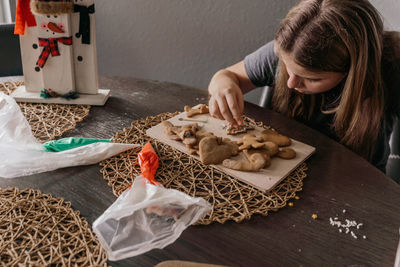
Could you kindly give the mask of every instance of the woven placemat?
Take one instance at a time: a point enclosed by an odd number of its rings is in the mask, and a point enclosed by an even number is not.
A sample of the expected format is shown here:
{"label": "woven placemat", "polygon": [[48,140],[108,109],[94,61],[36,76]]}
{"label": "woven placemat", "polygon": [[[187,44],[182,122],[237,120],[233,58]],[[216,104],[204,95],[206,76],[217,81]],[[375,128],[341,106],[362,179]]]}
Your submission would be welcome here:
{"label": "woven placemat", "polygon": [[71,203],[65,201],[61,198],[55,198],[50,195],[41,193],[40,191],[31,189],[19,190],[16,188],[0,189],[0,261],[2,266],[107,266],[107,257],[89,226],[88,222],[80,216],[79,211],[74,211],[71,207]]}
{"label": "woven placemat", "polygon": [[[151,142],[159,157],[159,168],[156,174],[156,179],[166,187],[179,190],[191,196],[202,197],[212,205],[212,211],[196,224],[208,225],[212,222],[224,223],[229,220],[240,222],[256,214],[267,215],[269,211],[276,211],[286,205],[289,199],[294,198],[297,192],[302,190],[303,180],[306,176],[307,167],[305,163],[302,164],[270,192],[264,193],[255,188],[240,181],[210,166],[203,165],[200,161],[167,145],[152,139],[146,135],[146,130],[155,125],[178,114],[179,113],[165,113],[132,122],[130,127],[116,133],[113,137],[114,142],[141,144],[143,146],[147,141]],[[140,174],[140,167],[136,165],[139,149],[125,152],[101,162],[101,172],[117,197],[133,182],[133,178]],[[261,123],[245,118],[249,124],[267,128]]]}
{"label": "woven placemat", "polygon": [[[76,105],[54,104],[21,103],[18,103],[23,113],[31,127],[33,135],[41,142],[47,142],[61,136],[66,132],[75,129],[77,123],[82,121],[89,113],[90,109],[90,105]],[[0,83],[0,91],[10,95],[18,86],[23,85],[23,82],[7,82],[3,83]]]}

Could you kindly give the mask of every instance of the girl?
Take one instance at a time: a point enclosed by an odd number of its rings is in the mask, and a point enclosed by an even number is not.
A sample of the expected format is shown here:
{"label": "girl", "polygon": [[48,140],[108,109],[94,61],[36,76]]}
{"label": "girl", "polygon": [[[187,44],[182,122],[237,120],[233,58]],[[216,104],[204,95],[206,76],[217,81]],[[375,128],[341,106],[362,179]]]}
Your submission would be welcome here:
{"label": "girl", "polygon": [[233,125],[242,124],[243,94],[257,87],[268,86],[273,88],[272,106],[274,110],[301,121],[333,138],[365,158],[384,172],[390,150],[389,141],[394,119],[400,115],[400,37],[396,32],[384,32],[382,21],[376,9],[366,0],[302,0],[289,11],[273,41],[267,44],[248,56],[242,61],[232,66],[217,72],[213,77],[209,85],[209,106],[211,115],[217,118],[226,120]]}

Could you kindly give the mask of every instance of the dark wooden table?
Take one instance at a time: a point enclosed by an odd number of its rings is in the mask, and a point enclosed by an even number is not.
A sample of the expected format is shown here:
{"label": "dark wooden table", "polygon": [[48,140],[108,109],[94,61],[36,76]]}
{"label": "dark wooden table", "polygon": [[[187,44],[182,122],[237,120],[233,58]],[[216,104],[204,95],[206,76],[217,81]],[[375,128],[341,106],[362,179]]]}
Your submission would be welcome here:
{"label": "dark wooden table", "polygon": [[[250,220],[240,223],[230,222],[223,224],[214,223],[207,226],[190,226],[176,242],[161,250],[156,249],[142,255],[117,262],[108,262],[113,266],[152,266],[164,260],[184,260],[233,266],[393,266],[399,237],[400,215],[400,186],[363,159],[339,144],[316,131],[274,112],[246,102],[244,114],[274,127],[279,131],[295,139],[316,147],[316,154],[306,161],[309,168],[299,200],[295,201],[293,207],[287,207],[266,216],[253,216]],[[130,125],[131,121],[164,112],[171,112],[183,109],[184,105],[193,105],[207,102],[206,91],[177,84],[120,77],[101,77],[100,82],[101,88],[111,88],[111,96],[104,107],[92,107],[88,117],[66,136],[76,136],[100,138],[109,138],[116,132]],[[13,179],[0,179],[0,187],[34,188],[57,197],[63,197],[91,223],[103,213],[116,199],[100,172],[100,165],[95,165],[66,168],[46,173]],[[349,234],[339,233],[337,228],[330,225],[329,218],[338,216],[341,221],[347,218],[364,224],[360,232],[367,237],[355,239]],[[319,214],[317,221],[310,218],[313,213]]]}

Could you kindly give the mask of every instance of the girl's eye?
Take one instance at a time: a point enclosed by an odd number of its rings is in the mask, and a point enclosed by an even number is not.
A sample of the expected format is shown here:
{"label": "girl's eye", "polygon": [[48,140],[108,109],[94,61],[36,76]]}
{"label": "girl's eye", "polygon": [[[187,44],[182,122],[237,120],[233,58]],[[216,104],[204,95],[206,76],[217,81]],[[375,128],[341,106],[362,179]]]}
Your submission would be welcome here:
{"label": "girl's eye", "polygon": [[64,30],[64,25],[61,23],[60,22],[57,26],[61,29]]}
{"label": "girl's eye", "polygon": [[47,29],[47,24],[46,23],[42,23],[41,26],[42,29]]}
{"label": "girl's eye", "polygon": [[311,83],[320,81],[322,79],[305,79],[310,82],[311,82]]}

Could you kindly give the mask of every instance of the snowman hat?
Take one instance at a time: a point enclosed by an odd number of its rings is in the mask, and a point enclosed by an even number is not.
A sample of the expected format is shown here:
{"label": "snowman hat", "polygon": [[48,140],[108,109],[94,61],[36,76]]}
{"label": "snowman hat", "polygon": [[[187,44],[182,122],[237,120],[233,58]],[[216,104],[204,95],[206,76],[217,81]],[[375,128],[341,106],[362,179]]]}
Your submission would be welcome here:
{"label": "snowman hat", "polygon": [[64,14],[73,13],[74,9],[74,5],[72,0],[32,0],[30,5],[32,13],[36,14],[37,15],[59,15]]}

